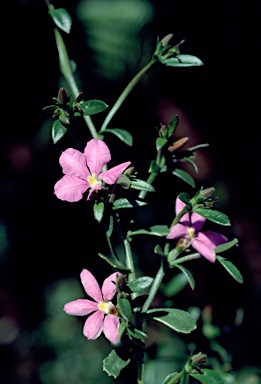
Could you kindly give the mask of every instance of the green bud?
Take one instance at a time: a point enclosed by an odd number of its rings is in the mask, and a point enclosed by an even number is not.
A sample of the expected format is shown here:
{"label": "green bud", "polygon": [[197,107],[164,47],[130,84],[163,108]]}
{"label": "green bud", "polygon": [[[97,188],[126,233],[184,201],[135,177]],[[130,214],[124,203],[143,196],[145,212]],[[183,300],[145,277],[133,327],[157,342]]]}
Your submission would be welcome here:
{"label": "green bud", "polygon": [[59,89],[58,95],[57,99],[60,104],[67,104],[69,101],[70,100],[67,93],[66,89],[62,87],[62,88]]}
{"label": "green bud", "polygon": [[167,46],[174,35],[171,33],[170,33],[164,37],[161,41],[161,43],[162,47],[166,47]]}

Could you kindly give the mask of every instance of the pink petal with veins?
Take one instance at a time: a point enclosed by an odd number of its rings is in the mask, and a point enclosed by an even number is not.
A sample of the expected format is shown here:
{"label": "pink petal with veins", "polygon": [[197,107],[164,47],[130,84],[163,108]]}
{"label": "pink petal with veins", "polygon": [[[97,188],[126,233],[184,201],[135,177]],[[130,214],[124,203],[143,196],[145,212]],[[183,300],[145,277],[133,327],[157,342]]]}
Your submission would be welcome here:
{"label": "pink petal with veins", "polygon": [[103,301],[101,290],[97,281],[93,275],[87,269],[83,269],[80,275],[81,281],[84,288],[88,296],[89,296],[92,298],[98,303],[101,301]]}
{"label": "pink petal with veins", "polygon": [[178,223],[170,228],[170,232],[168,236],[167,235],[167,239],[175,239],[181,237],[188,236],[187,227],[186,227],[183,225]]}
{"label": "pink petal with veins", "polygon": [[197,232],[201,229],[204,224],[206,220],[207,219],[203,217],[195,212],[194,211],[191,215],[191,225],[195,230]]}
{"label": "pink petal with veins", "polygon": [[203,233],[201,232],[200,231],[194,239],[193,239],[191,244],[193,248],[199,252],[200,254],[211,262],[215,262],[216,258],[215,252],[214,250],[215,246],[211,240]]}
{"label": "pink petal with veins", "polygon": [[91,139],[87,144],[84,151],[84,154],[86,158],[87,162],[87,164],[92,174],[94,173],[98,176],[102,169],[104,165],[108,163],[110,161],[111,157],[109,149],[105,143],[101,140],[95,139]]}
{"label": "pink petal with veins", "polygon": [[116,292],[116,286],[115,284],[117,275],[122,275],[117,272],[116,272],[112,274],[107,278],[105,279],[102,286],[102,290],[103,300],[106,301],[110,301],[114,296]]}
{"label": "pink petal with veins", "polygon": [[100,173],[99,178],[103,180],[106,183],[110,185],[115,183],[116,182],[118,178],[123,172],[123,171],[132,163],[128,161],[112,168],[104,172]]}
{"label": "pink petal with veins", "polygon": [[86,164],[86,158],[84,154],[77,150],[70,148],[66,150],[65,150],[60,157],[59,162],[62,167],[63,171],[64,174],[67,175],[72,176],[76,176],[86,180],[89,175]]}
{"label": "pink petal with veins", "polygon": [[83,334],[89,339],[96,339],[99,337],[103,330],[103,325],[104,315],[101,311],[97,311],[90,315],[85,322],[83,329]]}
{"label": "pink petal with veins", "polygon": [[98,309],[98,304],[95,302],[85,299],[77,299],[79,300],[72,301],[64,305],[64,311],[68,314],[70,315],[81,316],[87,315],[94,311],[97,311]]}
{"label": "pink petal with veins", "polygon": [[104,334],[107,339],[113,344],[118,344],[119,342],[119,337],[118,333],[119,325],[119,319],[117,316],[111,315],[107,315],[104,320],[103,329]]}
{"label": "pink petal with veins", "polygon": [[82,197],[83,193],[87,190],[89,186],[88,182],[83,180],[78,177],[65,175],[55,184],[54,189],[54,193],[59,199],[64,200],[70,202],[74,202],[79,201]]}

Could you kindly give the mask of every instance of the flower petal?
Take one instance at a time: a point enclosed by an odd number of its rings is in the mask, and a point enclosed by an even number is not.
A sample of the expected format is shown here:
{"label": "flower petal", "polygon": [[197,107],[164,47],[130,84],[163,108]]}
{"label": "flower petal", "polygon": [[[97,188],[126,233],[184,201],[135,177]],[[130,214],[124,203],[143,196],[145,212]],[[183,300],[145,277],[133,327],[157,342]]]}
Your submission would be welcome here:
{"label": "flower petal", "polygon": [[[177,216],[186,205],[182,200],[177,197],[175,204],[175,210]],[[180,223],[184,224],[184,226],[190,227],[190,215],[191,214],[187,213],[183,215],[179,221]]]}
{"label": "flower petal", "polygon": [[83,269],[80,275],[81,281],[84,288],[87,294],[92,298],[98,303],[103,300],[102,294],[98,283],[94,276],[87,269]]}
{"label": "flower petal", "polygon": [[101,173],[99,176],[99,178],[103,180],[105,183],[110,184],[110,185],[115,183],[116,182],[118,178],[123,172],[131,163],[132,162],[128,161],[112,168],[106,171]]}
{"label": "flower petal", "polygon": [[88,317],[84,325],[83,329],[83,333],[87,338],[88,339],[96,339],[99,337],[103,330],[103,323],[104,315],[101,311],[97,311]]}
{"label": "flower petal", "polygon": [[117,316],[113,315],[109,315],[105,316],[103,327],[103,331],[106,338],[113,344],[118,344],[119,342],[119,335],[118,331],[119,327],[119,319]]}
{"label": "flower petal", "polygon": [[215,252],[214,250],[215,246],[211,240],[203,233],[202,232],[198,232],[197,236],[193,239],[191,244],[193,248],[197,250],[201,255],[207,259],[212,262],[215,262],[216,257]]}
{"label": "flower petal", "polygon": [[120,273],[116,272],[112,274],[107,278],[105,279],[102,286],[102,290],[103,300],[106,301],[110,301],[114,296],[116,292],[116,286],[115,284],[117,275],[121,275]]}
{"label": "flower petal", "polygon": [[208,230],[204,232],[203,232],[205,236],[209,238],[209,239],[213,244],[215,247],[228,241],[227,237],[223,235],[213,231]]}
{"label": "flower petal", "polygon": [[94,191],[99,190],[101,190],[102,189],[100,185],[96,185],[95,187],[90,189],[87,199],[88,200],[92,199],[91,198],[91,194],[92,195]]}
{"label": "flower petal", "polygon": [[186,236],[188,236],[187,227],[179,223],[170,228],[170,232],[168,236],[167,235],[167,239],[174,239]]}
{"label": "flower petal", "polygon": [[68,314],[70,315],[81,316],[87,315],[92,312],[96,310],[97,311],[98,310],[98,306],[97,303],[86,299],[77,299],[79,300],[72,301],[64,305],[64,311]]}
{"label": "flower petal", "polygon": [[88,182],[83,180],[78,177],[65,175],[55,184],[54,189],[54,193],[59,199],[64,200],[70,202],[74,202],[79,201],[82,197],[83,193],[87,190],[89,186]]}
{"label": "flower petal", "polygon": [[64,174],[67,175],[72,176],[76,176],[86,180],[89,175],[89,172],[86,165],[86,158],[84,154],[79,151],[72,148],[68,148],[70,149],[65,150],[60,157],[59,162],[62,167],[63,171]]}
{"label": "flower petal", "polygon": [[207,219],[200,215],[195,212],[194,211],[191,215],[191,225],[195,230],[196,232],[200,231],[200,230],[204,224],[206,220]]}
{"label": "flower petal", "polygon": [[110,161],[111,157],[109,149],[105,143],[101,140],[97,139],[91,139],[87,144],[84,151],[84,154],[86,158],[87,162],[87,164],[92,174],[94,174],[94,173],[98,176],[102,169],[104,165],[108,163]]}

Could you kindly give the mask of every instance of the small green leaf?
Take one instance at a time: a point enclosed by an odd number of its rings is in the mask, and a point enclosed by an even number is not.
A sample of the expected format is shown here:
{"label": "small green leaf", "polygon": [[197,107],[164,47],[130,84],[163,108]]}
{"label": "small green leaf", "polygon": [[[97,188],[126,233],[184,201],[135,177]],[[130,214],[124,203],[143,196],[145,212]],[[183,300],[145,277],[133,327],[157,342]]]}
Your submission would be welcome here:
{"label": "small green leaf", "polygon": [[139,292],[150,287],[153,281],[153,278],[146,276],[142,276],[144,277],[139,277],[139,278],[128,283],[128,285],[132,292]]}
{"label": "small green leaf", "polygon": [[180,269],[186,277],[189,283],[192,290],[194,290],[195,286],[195,281],[192,274],[188,269],[181,265],[177,264],[176,263],[176,267]]}
{"label": "small green leaf", "polygon": [[155,160],[152,160],[151,164],[150,165],[149,172],[152,173],[158,173],[160,170],[160,168],[157,164]]}
{"label": "small green leaf", "polygon": [[101,202],[98,204],[95,203],[93,207],[94,212],[94,216],[97,221],[100,222],[101,222],[103,216],[104,210],[104,204],[105,203]]}
{"label": "small green leaf", "polygon": [[131,306],[129,300],[128,300],[125,298],[120,297],[120,295],[118,295],[118,302],[120,313],[123,318],[128,321],[131,319],[132,315],[132,311]]}
{"label": "small green leaf", "polygon": [[223,213],[219,211],[205,208],[197,208],[192,210],[195,212],[209,220],[215,223],[225,226],[229,226],[231,225],[228,217]]}
{"label": "small green leaf", "polygon": [[127,330],[128,335],[135,338],[145,341],[148,337],[145,333],[141,331],[136,328],[134,328],[133,332],[129,327]]}
{"label": "small green leaf", "polygon": [[178,125],[179,119],[178,115],[174,115],[171,119],[168,125],[168,137],[171,137],[175,131]]}
{"label": "small green leaf", "polygon": [[195,183],[193,178],[186,172],[180,169],[176,169],[171,173],[174,175],[178,177],[194,188],[195,188]]}
{"label": "small green leaf", "polygon": [[183,192],[178,195],[178,196],[180,199],[181,200],[187,205],[188,204],[190,204],[190,198],[188,194]]}
{"label": "small green leaf", "polygon": [[99,113],[103,111],[108,108],[108,106],[105,102],[98,100],[91,100],[87,101],[84,101],[80,103],[79,102],[79,106],[83,112],[84,115],[91,115]]}
{"label": "small green leaf", "polygon": [[127,131],[122,129],[114,128],[112,129],[106,129],[102,132],[108,132],[113,134],[119,138],[122,141],[126,144],[130,146],[134,145],[133,144],[133,138],[131,134]]}
{"label": "small green leaf", "polygon": [[[128,199],[124,198],[120,198],[120,199],[115,200],[113,204],[113,210],[115,210],[123,208],[133,208],[134,206]],[[139,206],[143,206],[147,205],[147,203],[142,201],[136,200],[135,199],[135,203]]]}
{"label": "small green leaf", "polygon": [[131,359],[126,360],[126,361],[121,359],[113,349],[108,356],[103,360],[103,369],[108,375],[113,377],[116,378],[118,377],[122,369],[126,367],[129,364],[130,360]]}
{"label": "small green leaf", "polygon": [[141,190],[149,192],[153,192],[155,191],[154,187],[150,184],[144,181],[139,179],[134,179],[136,180],[132,180],[131,187],[132,188],[137,190]]}
{"label": "small green leaf", "polygon": [[237,282],[242,283],[243,283],[243,278],[240,272],[235,265],[231,262],[220,256],[216,256],[217,259],[228,272]]}
{"label": "small green leaf", "polygon": [[166,236],[168,235],[170,230],[168,229],[170,228],[165,225],[156,225],[149,228],[151,229],[148,230],[142,229],[134,231],[128,231],[128,237],[135,235],[141,234],[145,234],[150,235],[162,237],[162,236]]}
{"label": "small green leaf", "polygon": [[208,369],[203,368],[202,370],[201,368],[202,373],[190,373],[189,375],[197,380],[203,384],[226,384],[226,382],[223,376],[219,373],[215,371]]}
{"label": "small green leaf", "polygon": [[52,126],[52,139],[54,144],[56,144],[65,134],[67,130],[66,126],[65,128],[64,126],[59,119],[57,120],[55,120]]}
{"label": "small green leaf", "polygon": [[188,284],[188,280],[184,273],[179,273],[171,279],[166,285],[163,289],[164,295],[167,297],[172,297],[184,289],[184,287]]}
{"label": "small green leaf", "polygon": [[202,66],[203,64],[203,63],[200,59],[195,56],[187,54],[181,54],[177,57],[173,57],[165,60],[164,63],[166,66],[177,67],[183,67],[198,66]]}
{"label": "small green leaf", "polygon": [[[173,373],[172,373],[167,376],[162,384],[168,384],[170,383],[174,384],[172,380],[173,380],[176,375],[179,375],[177,374],[179,373],[175,372]],[[177,380],[176,383],[178,382]]]}
{"label": "small green leaf", "polygon": [[189,333],[195,329],[196,329],[196,323],[195,319],[192,315],[185,311],[177,309],[163,308],[153,309],[147,311],[147,314],[150,314],[154,320],[163,324],[173,330],[183,333]]}
{"label": "small green leaf", "polygon": [[221,253],[231,248],[235,245],[238,244],[238,240],[239,239],[235,238],[233,240],[219,245],[215,248],[215,253],[218,254],[216,253]]}
{"label": "small green leaf", "polygon": [[57,9],[53,9],[48,11],[54,22],[59,28],[68,34],[70,33],[72,22],[71,16],[69,14],[64,8],[59,8]]}
{"label": "small green leaf", "polygon": [[159,137],[158,139],[157,137],[156,144],[156,148],[158,152],[163,146],[164,148],[164,146],[168,141],[167,139]]}
{"label": "small green leaf", "polygon": [[156,245],[154,249],[154,253],[159,254],[157,255],[165,256],[164,252],[160,245]]}
{"label": "small green leaf", "polygon": [[126,271],[130,271],[129,268],[125,267],[119,260],[114,257],[110,257],[106,256],[101,253],[98,253],[99,256],[110,264],[110,265],[119,270]]}

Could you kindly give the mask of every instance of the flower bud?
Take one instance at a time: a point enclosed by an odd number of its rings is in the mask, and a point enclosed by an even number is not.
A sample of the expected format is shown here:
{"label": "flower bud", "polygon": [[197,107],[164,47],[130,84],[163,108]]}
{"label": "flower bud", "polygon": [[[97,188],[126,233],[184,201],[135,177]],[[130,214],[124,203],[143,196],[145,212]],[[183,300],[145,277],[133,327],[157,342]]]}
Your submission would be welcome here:
{"label": "flower bud", "polygon": [[176,151],[176,150],[180,149],[188,142],[189,138],[190,137],[183,137],[176,141],[170,146],[168,148],[169,151],[172,152]]}
{"label": "flower bud", "polygon": [[63,104],[67,104],[69,101],[70,100],[67,93],[66,89],[62,87],[62,88],[59,89],[58,96],[57,98],[59,103]]}
{"label": "flower bud", "polygon": [[171,33],[167,35],[161,40],[162,47],[163,47],[167,46],[174,35]]}

